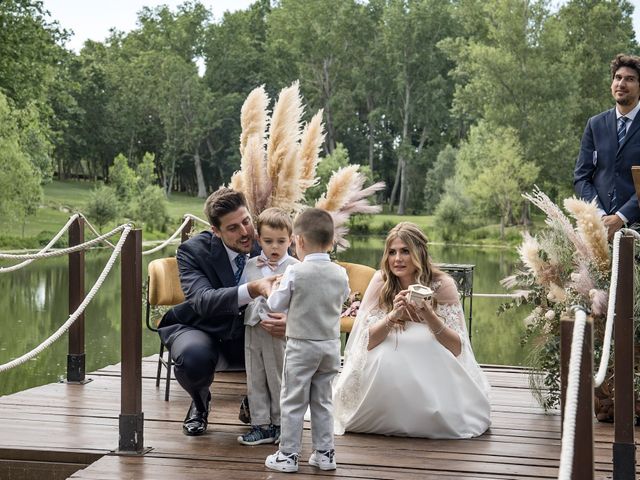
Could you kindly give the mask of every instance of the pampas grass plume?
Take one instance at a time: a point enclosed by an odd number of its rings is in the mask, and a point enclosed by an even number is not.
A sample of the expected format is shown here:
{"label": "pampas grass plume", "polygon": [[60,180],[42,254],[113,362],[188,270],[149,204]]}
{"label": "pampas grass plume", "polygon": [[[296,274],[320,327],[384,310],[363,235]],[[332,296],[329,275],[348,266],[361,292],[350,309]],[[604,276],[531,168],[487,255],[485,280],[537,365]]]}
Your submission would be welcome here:
{"label": "pampas grass plume", "polygon": [[240,137],[240,151],[241,157],[244,157],[247,143],[250,137],[255,136],[260,140],[260,148],[263,148],[268,121],[268,117],[267,108],[270,101],[263,84],[250,92],[242,106],[241,111],[241,125],[242,131]]}
{"label": "pampas grass plume", "polygon": [[319,155],[320,149],[325,137],[322,120],[323,111],[321,108],[312,118],[305,128],[302,134],[298,156],[298,161],[301,167],[300,178],[305,185],[305,189],[317,184],[316,169],[319,159]]}
{"label": "pampas grass plume", "polygon": [[577,229],[580,236],[588,248],[593,261],[600,272],[608,272],[610,263],[606,229],[597,208],[595,201],[588,203],[573,197],[564,200],[564,206],[570,212],[577,222]]}

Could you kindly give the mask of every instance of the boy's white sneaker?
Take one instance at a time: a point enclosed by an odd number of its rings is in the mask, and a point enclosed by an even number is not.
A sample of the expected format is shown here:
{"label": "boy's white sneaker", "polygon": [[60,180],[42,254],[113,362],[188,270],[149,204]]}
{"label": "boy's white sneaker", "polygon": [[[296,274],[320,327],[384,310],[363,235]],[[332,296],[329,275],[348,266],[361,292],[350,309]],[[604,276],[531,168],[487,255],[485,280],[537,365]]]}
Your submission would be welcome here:
{"label": "boy's white sneaker", "polygon": [[334,448],[329,450],[315,450],[311,455],[308,461],[310,465],[317,467],[322,470],[335,470],[337,467],[335,456],[335,452]]}
{"label": "boy's white sneaker", "polygon": [[290,473],[291,472],[298,472],[298,453],[285,454],[279,450],[276,453],[268,456],[265,461],[265,466],[270,469],[278,471]]}

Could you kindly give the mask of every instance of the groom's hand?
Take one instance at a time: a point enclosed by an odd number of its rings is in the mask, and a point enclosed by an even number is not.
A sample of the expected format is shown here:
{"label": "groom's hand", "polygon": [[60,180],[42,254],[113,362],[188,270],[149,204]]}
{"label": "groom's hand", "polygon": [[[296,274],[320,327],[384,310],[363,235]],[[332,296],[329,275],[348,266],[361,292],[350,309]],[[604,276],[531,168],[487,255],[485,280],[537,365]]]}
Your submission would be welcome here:
{"label": "groom's hand", "polygon": [[260,322],[260,326],[266,330],[270,334],[275,337],[280,338],[285,338],[286,322],[286,314],[282,313],[268,313],[268,318],[264,319]]}
{"label": "groom's hand", "polygon": [[618,215],[614,214],[612,215],[607,215],[602,217],[604,225],[607,229],[608,236],[608,240],[611,241],[616,231],[617,231],[625,225],[623,221]]}
{"label": "groom's hand", "polygon": [[274,284],[279,277],[277,276],[271,276],[256,280],[247,283],[247,287],[249,295],[253,298],[260,296],[268,297],[270,294]]}

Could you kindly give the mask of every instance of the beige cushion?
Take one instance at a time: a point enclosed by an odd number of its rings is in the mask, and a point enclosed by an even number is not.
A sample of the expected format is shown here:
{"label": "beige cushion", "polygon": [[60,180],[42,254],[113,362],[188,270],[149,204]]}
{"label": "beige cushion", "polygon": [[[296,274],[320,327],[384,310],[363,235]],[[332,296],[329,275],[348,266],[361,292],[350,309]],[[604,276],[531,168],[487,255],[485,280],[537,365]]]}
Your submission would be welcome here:
{"label": "beige cushion", "polygon": [[152,305],[163,305],[167,306],[174,305],[181,303],[185,300],[181,287],[178,272],[177,262],[175,257],[152,260],[148,265],[149,295],[149,303]]}
{"label": "beige cushion", "polygon": [[[374,268],[360,264],[345,262],[336,262],[346,270],[349,280],[349,286],[352,294],[356,292],[360,292],[360,298],[361,300],[376,270]],[[341,317],[341,332],[351,332],[355,318],[356,317]]]}

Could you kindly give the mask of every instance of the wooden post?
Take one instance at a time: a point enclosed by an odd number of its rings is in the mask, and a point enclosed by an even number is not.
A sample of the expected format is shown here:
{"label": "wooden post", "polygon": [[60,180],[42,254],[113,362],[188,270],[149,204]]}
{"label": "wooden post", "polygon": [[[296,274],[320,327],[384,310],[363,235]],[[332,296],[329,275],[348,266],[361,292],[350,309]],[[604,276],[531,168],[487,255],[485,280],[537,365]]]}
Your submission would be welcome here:
{"label": "wooden post", "polygon": [[[580,378],[578,390],[578,402],[575,421],[575,436],[572,469],[572,480],[594,480],[594,472],[593,407],[594,402],[593,395],[593,323],[592,318],[588,316],[585,327],[580,372]],[[570,316],[563,317],[561,321],[561,395],[562,421],[564,421],[569,362],[571,351],[571,342],[575,321],[572,313]]]}
{"label": "wooden post", "polygon": [[[181,242],[183,243],[189,239],[189,234],[192,228],[193,224],[193,220],[189,219],[185,226],[182,230],[181,235]],[[184,222],[184,219],[186,216],[182,218]]]}
{"label": "wooden post", "polygon": [[618,480],[635,479],[635,453],[634,430],[635,397],[634,392],[634,336],[633,315],[634,293],[634,237],[625,235],[620,240],[618,279],[616,295],[614,334],[615,355],[614,364],[614,427],[615,431],[613,449],[613,479]]}
{"label": "wooden post", "polygon": [[[85,383],[85,346],[84,311],[69,328],[67,364],[67,383]],[[84,251],[78,251],[68,255],[69,289],[68,296],[69,314],[73,313],[83,301],[85,296],[85,256]],[[78,217],[70,226],[68,235],[70,247],[84,243],[84,217]]]}
{"label": "wooden post", "polygon": [[121,254],[121,412],[119,418],[119,452],[143,453],[144,444],[143,433],[144,416],[142,411],[141,396],[142,323],[142,234],[140,229],[132,229],[125,241]]}

